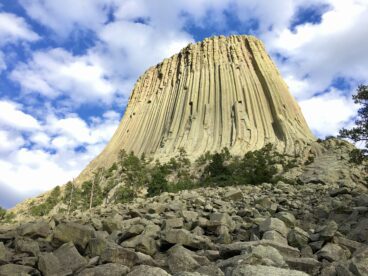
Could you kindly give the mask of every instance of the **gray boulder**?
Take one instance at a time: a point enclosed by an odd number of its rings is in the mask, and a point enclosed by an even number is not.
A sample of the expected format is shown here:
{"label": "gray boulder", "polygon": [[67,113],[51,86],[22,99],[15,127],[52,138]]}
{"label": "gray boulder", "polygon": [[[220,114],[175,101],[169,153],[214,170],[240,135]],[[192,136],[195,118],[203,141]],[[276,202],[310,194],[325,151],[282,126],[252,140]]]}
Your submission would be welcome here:
{"label": "gray boulder", "polygon": [[364,246],[356,250],[356,251],[353,255],[350,265],[350,270],[356,275],[362,276],[364,275],[368,275],[368,246]]}
{"label": "gray boulder", "polygon": [[58,259],[60,264],[63,268],[67,268],[73,271],[74,272],[83,267],[87,265],[87,261],[84,257],[80,255],[78,251],[72,242],[71,242],[64,244],[59,248],[55,251],[53,252],[54,256]]}
{"label": "gray boulder", "polygon": [[296,221],[295,216],[291,213],[283,211],[282,212],[276,213],[275,217],[279,219],[285,223],[287,227],[292,228],[295,226]]}
{"label": "gray boulder", "polygon": [[289,245],[301,249],[307,245],[309,240],[309,234],[300,228],[298,227],[296,227],[290,231],[287,238]]}
{"label": "gray boulder", "polygon": [[289,267],[289,268],[305,272],[312,275],[317,275],[321,267],[321,263],[316,260],[317,259],[309,258],[297,258],[288,257],[284,258],[285,261]]}
{"label": "gray boulder", "polygon": [[132,238],[121,243],[121,247],[122,246],[126,248],[130,248],[134,249],[139,252],[141,252],[145,254],[153,256],[157,251],[157,248],[156,241],[152,238],[143,234],[140,235]]}
{"label": "gray boulder", "polygon": [[19,237],[15,239],[14,243],[16,251],[20,253],[27,253],[31,255],[36,256],[38,255],[40,251],[39,244],[35,241],[29,238],[23,237]]}
{"label": "gray boulder", "polygon": [[165,242],[166,242],[170,244],[179,244],[187,246],[192,248],[199,249],[212,249],[213,245],[209,238],[205,236],[201,236],[190,233],[188,230],[182,229],[173,229],[163,232],[161,239]]}
{"label": "gray boulder", "polygon": [[339,245],[331,243],[328,243],[322,247],[322,249],[317,252],[317,255],[319,259],[325,259],[329,261],[329,262],[333,262],[343,260],[345,260],[347,256],[346,255],[346,251],[342,249]]}
{"label": "gray boulder", "polygon": [[107,275],[112,276],[119,276],[126,275],[129,273],[130,269],[127,267],[123,265],[114,263],[109,263],[101,265],[91,268],[87,268],[82,271],[77,275],[80,276],[103,276]]}
{"label": "gray boulder", "polygon": [[130,268],[134,266],[138,261],[138,257],[136,253],[134,251],[126,249],[120,246],[116,246],[114,247],[110,247],[106,248],[104,252],[102,253],[100,261],[102,263],[116,263],[124,265]]}
{"label": "gray boulder", "polygon": [[141,265],[136,267],[131,271],[131,272],[126,275],[131,276],[169,276],[171,275],[164,270],[158,267],[154,267],[146,265]]}
{"label": "gray boulder", "polygon": [[169,249],[168,252],[167,263],[171,273],[177,273],[185,271],[191,272],[194,271],[202,265],[207,265],[210,263],[206,257],[196,255],[195,253],[187,249],[180,245],[176,245]]}
{"label": "gray boulder", "polygon": [[62,276],[63,275],[68,275],[72,274],[72,270],[66,267],[62,267],[60,263],[58,258],[52,253],[41,253],[39,257],[38,265],[38,269],[41,271],[44,276],[49,276],[58,275]]}
{"label": "gray boulder", "polygon": [[309,275],[305,273],[300,271],[284,269],[282,268],[273,267],[260,265],[253,265],[241,264],[235,268],[229,275],[232,276],[263,276],[267,275],[278,276],[307,276]]}
{"label": "gray boulder", "polygon": [[3,242],[0,242],[0,265],[2,265],[8,263],[10,260],[10,254],[9,250],[5,247]]}
{"label": "gray boulder", "polygon": [[67,222],[69,223],[62,223],[57,226],[54,231],[54,238],[57,242],[62,243],[72,242],[77,246],[79,250],[84,251],[89,241],[93,238],[95,238],[95,233],[93,228],[83,225],[71,222]]}
{"label": "gray boulder", "polygon": [[274,230],[275,231],[279,233],[284,237],[287,237],[289,230],[283,221],[277,218],[272,218],[270,217],[260,223],[259,228],[260,232],[264,233],[265,232]]}
{"label": "gray boulder", "polygon": [[39,271],[33,268],[33,267],[15,264],[7,264],[0,266],[0,276],[21,276],[32,275],[36,276],[37,275],[41,275]]}
{"label": "gray boulder", "polygon": [[318,231],[316,230],[317,234],[318,233],[321,240],[329,241],[333,238],[336,233],[338,229],[338,226],[336,222],[334,221],[330,221],[325,225]]}
{"label": "gray boulder", "polygon": [[43,237],[43,238],[47,237],[50,233],[51,232],[49,224],[45,221],[43,220],[42,220],[35,222],[27,223],[21,226],[19,230],[19,234],[22,236],[28,236],[32,238],[34,238]]}

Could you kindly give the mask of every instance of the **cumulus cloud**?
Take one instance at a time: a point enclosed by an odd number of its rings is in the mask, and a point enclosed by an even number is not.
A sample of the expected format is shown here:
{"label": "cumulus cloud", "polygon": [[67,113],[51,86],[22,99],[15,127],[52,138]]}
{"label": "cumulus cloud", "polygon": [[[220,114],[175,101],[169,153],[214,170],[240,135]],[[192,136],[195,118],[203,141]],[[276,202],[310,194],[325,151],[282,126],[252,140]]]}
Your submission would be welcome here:
{"label": "cumulus cloud", "polygon": [[356,114],[358,107],[354,103],[348,93],[334,89],[332,89],[324,94],[300,101],[299,103],[312,131],[318,136],[322,138],[329,135],[337,135],[339,130],[343,127],[349,124]]}
{"label": "cumulus cloud", "polygon": [[17,198],[23,198],[27,195],[31,195],[50,189],[55,186],[63,184],[77,176],[84,167],[100,152],[115,130],[120,118],[117,113],[109,111],[104,114],[100,119],[93,118],[88,122],[83,120],[75,114],[69,114],[60,118],[54,114],[47,115],[45,120],[38,123],[40,127],[28,137],[26,142],[22,137],[28,135],[20,128],[8,132],[4,131],[0,131],[0,187],[11,187],[12,194]]}
{"label": "cumulus cloud", "polygon": [[17,149],[21,146],[24,145],[25,141],[22,136],[18,135],[15,133],[10,131],[0,130],[0,153],[3,154]]}
{"label": "cumulus cloud", "polygon": [[286,62],[281,63],[281,68],[289,84],[294,90],[296,96],[300,99],[304,99],[313,96],[315,93],[324,91],[336,78],[343,77],[354,82],[367,80],[368,72],[367,66],[368,60],[366,53],[366,45],[368,45],[368,29],[358,27],[368,25],[368,7],[367,2],[358,0],[348,1],[328,0],[329,8],[323,15],[319,24],[311,24],[311,23],[300,25],[293,31],[286,27],[278,32],[268,33],[267,41],[271,50],[278,52],[287,58]]}
{"label": "cumulus cloud", "polygon": [[37,40],[41,37],[33,31],[32,31],[30,27],[23,18],[17,16],[11,13],[0,12],[0,45],[9,42],[16,42],[20,40],[33,41]]}
{"label": "cumulus cloud", "polygon": [[94,30],[103,25],[108,20],[109,6],[110,1],[98,0],[80,0],[76,1],[72,0],[64,0],[61,2],[58,0],[20,0],[20,3],[30,17],[56,32],[62,36],[66,36],[75,29],[81,28]]}
{"label": "cumulus cloud", "polygon": [[62,95],[69,98],[74,102],[79,104],[87,102],[110,102],[116,89],[109,81],[104,70],[94,57],[90,55],[76,56],[61,48],[56,48],[45,51],[39,51],[34,53],[32,59],[29,63],[21,63],[11,72],[10,76],[12,80],[18,82],[24,91],[39,94],[51,98],[55,98]]}
{"label": "cumulus cloud", "polygon": [[3,52],[1,50],[0,52],[0,73],[7,68],[5,61]]}
{"label": "cumulus cloud", "polygon": [[0,100],[0,126],[4,128],[10,128],[22,130],[33,130],[41,128],[38,121],[32,116],[23,112],[21,109],[21,105],[11,101]]}
{"label": "cumulus cloud", "polygon": [[[163,58],[168,57],[178,52],[189,43],[194,41],[191,36],[183,32],[163,32],[159,29],[153,26],[144,24],[125,21],[116,21],[106,25],[99,33],[99,37],[105,44],[107,48],[102,53],[105,62],[108,67],[115,70],[114,74],[129,78],[137,78],[139,74],[143,73],[149,67],[154,65],[162,60]],[[117,63],[116,60],[125,60],[121,63]]]}

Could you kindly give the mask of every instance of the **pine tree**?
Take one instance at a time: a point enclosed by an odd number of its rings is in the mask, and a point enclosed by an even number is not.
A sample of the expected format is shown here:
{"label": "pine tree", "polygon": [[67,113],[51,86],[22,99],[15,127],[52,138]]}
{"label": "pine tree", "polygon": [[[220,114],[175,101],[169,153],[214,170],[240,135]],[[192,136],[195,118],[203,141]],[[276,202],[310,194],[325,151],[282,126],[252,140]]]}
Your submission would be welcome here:
{"label": "pine tree", "polygon": [[345,129],[340,130],[339,138],[345,138],[350,139],[355,143],[359,142],[363,142],[365,148],[361,150],[357,150],[353,151],[351,156],[353,160],[358,163],[362,163],[365,160],[367,160],[368,154],[368,85],[360,85],[357,90],[357,94],[353,95],[353,99],[355,103],[360,105],[354,127],[350,129]]}

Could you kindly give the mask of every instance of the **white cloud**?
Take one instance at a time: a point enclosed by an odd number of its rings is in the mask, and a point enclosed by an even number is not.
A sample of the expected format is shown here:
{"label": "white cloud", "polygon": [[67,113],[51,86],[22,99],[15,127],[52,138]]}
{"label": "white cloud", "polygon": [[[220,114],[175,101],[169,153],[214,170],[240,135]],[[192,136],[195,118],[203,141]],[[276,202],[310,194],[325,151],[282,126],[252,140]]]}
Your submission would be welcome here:
{"label": "white cloud", "polygon": [[348,94],[334,89],[320,96],[315,96],[309,99],[301,101],[299,103],[312,131],[318,136],[322,138],[329,135],[337,135],[340,129],[350,123],[356,113],[358,107],[354,103]]}
{"label": "white cloud", "polygon": [[0,73],[7,68],[4,57],[4,54],[1,50],[0,52]]}
{"label": "white cloud", "polygon": [[[189,43],[193,41],[192,37],[183,32],[163,32],[159,29],[149,25],[124,21],[116,21],[116,22],[108,24],[100,31],[99,36],[103,42],[107,45],[108,49],[104,54],[106,65],[115,70],[115,74],[126,77],[132,78],[136,78],[148,68],[162,61],[163,58],[168,57],[178,52]],[[124,61],[118,63],[117,60]]]}
{"label": "white cloud", "polygon": [[75,103],[81,104],[91,102],[103,102],[107,103],[111,101],[116,89],[109,81],[104,70],[94,57],[93,55],[75,56],[60,48],[56,48],[48,51],[39,51],[34,53],[31,61],[27,64],[23,63],[19,64],[11,73],[11,79],[19,83],[25,92],[40,94],[50,98],[54,98],[61,95],[67,96]]}
{"label": "white cloud", "polygon": [[30,26],[26,23],[24,19],[13,14],[9,13],[2,12],[0,15],[0,45],[9,42],[16,42],[20,40],[33,41],[38,40],[40,37],[36,33],[31,30]]}
{"label": "white cloud", "polygon": [[[77,176],[81,171],[102,149],[106,143],[111,137],[117,126],[119,121],[119,116],[116,112],[108,111],[100,118],[88,123],[74,114],[69,115],[64,118],[49,114],[44,121],[37,124],[43,126],[28,139],[35,144],[29,145],[25,144],[25,141],[21,138],[24,133],[20,130],[9,133],[0,130],[0,186],[10,187],[12,191],[21,195],[29,195],[48,190],[57,185],[63,184]],[[83,151],[78,150],[81,147],[85,147]]]}
{"label": "white cloud", "polygon": [[22,130],[33,130],[41,128],[38,121],[32,116],[21,111],[21,106],[15,102],[0,100],[0,126],[10,128]]}
{"label": "white cloud", "polygon": [[300,99],[305,99],[312,96],[317,92],[321,92],[327,88],[335,78],[342,77],[346,79],[354,80],[354,82],[368,80],[368,69],[366,65],[368,62],[368,56],[366,50],[368,43],[368,28],[362,27],[368,25],[368,2],[359,0],[349,1],[329,0],[328,3],[330,7],[322,16],[322,20],[320,24],[306,24],[297,26],[294,33],[286,27],[278,32],[271,32],[265,35],[267,43],[272,51],[276,51],[281,53],[288,58],[284,63],[280,63],[282,71],[286,75],[290,88],[299,83],[296,94]]}
{"label": "white cloud", "polygon": [[9,132],[11,131],[0,130],[0,153],[3,154],[17,149],[25,143],[24,139],[20,136],[15,134],[16,133]]}
{"label": "white cloud", "polygon": [[110,1],[100,0],[64,0],[61,2],[58,0],[20,0],[20,3],[24,8],[29,16],[38,21],[47,27],[52,29],[60,35],[65,36],[74,30],[80,28],[95,30],[106,22],[109,11],[109,5]]}

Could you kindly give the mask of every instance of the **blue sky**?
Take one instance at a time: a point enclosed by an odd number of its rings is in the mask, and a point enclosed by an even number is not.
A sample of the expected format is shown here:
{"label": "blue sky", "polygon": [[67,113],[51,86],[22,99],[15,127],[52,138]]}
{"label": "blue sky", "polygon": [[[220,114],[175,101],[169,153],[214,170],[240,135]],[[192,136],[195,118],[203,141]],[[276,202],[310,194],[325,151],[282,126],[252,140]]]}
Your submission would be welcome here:
{"label": "blue sky", "polygon": [[351,99],[351,95],[359,83],[368,83],[368,27],[368,0],[282,0],[278,1],[258,0],[107,0],[0,0],[0,205],[8,208],[27,197],[33,196],[76,177],[89,161],[99,153],[112,135],[122,116],[131,90],[137,78],[149,67],[174,54],[187,45],[212,35],[249,34],[255,35],[262,39],[294,95],[297,99],[312,130],[319,137],[336,134],[341,127],[351,125],[357,110]]}

